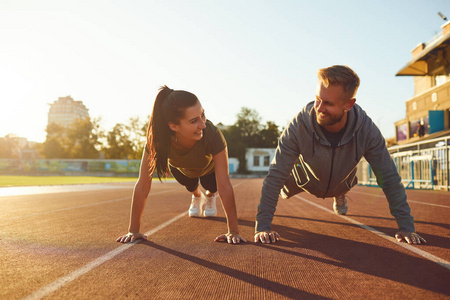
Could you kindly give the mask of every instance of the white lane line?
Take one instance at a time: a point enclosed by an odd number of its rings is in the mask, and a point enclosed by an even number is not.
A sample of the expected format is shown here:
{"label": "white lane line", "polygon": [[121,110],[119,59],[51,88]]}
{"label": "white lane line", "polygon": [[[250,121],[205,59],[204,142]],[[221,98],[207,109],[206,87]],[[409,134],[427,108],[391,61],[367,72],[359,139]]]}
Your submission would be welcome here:
{"label": "white lane line", "polygon": [[131,198],[129,197],[125,197],[127,198],[123,198],[105,201],[92,203],[87,204],[83,205],[75,206],[64,208],[47,211],[35,213],[31,213],[26,215],[19,216],[5,219],[1,219],[0,222],[3,221],[7,221],[25,218],[28,217],[40,215],[47,214],[55,212],[59,212],[78,208],[82,208],[92,206],[108,203],[116,202],[126,200]]}
{"label": "white lane line", "polygon": [[[76,279],[85,274],[121,253],[128,249],[134,245],[141,242],[141,240],[138,240],[133,243],[124,244],[100,257],[78,269],[40,289],[31,294],[23,299],[41,299],[46,296],[54,292]],[[171,219],[160,225],[145,233],[148,236],[150,236],[162,229],[163,229],[179,219],[187,215],[189,211],[185,211]]]}
{"label": "white lane line", "polygon": [[130,186],[124,185],[118,185],[96,184],[76,184],[72,185],[60,185],[38,186],[33,186],[11,187],[0,187],[0,197],[11,196],[22,196],[42,194],[67,193],[72,192],[93,191],[97,190],[114,189],[132,189],[133,187],[131,184]]}
{"label": "white lane line", "polygon": [[[344,219],[349,222],[354,224],[375,234],[406,249],[419,255],[431,261],[440,265],[449,270],[450,270],[450,262],[433,255],[425,251],[418,249],[418,248],[406,243],[400,243],[396,241],[396,239],[367,225],[361,223],[348,217],[341,215],[335,215]],[[330,213],[335,214],[333,211],[315,203],[308,200],[300,196],[296,195],[296,197],[307,203],[312,205],[325,211]]]}
{"label": "white lane line", "polygon": [[[65,276],[60,278],[46,286],[34,292],[23,299],[26,300],[42,299],[44,297],[56,291],[64,286],[69,283],[85,274],[121,253],[128,249],[134,245],[140,243],[142,240],[138,240],[133,243],[124,244],[89,263]],[[186,211],[160,225],[143,234],[150,236],[188,214],[188,211]],[[235,188],[245,182],[244,180],[232,186]]]}
{"label": "white lane line", "polygon": [[437,204],[427,203],[413,200],[409,200],[409,199],[406,201],[413,203],[423,204],[426,205],[433,206],[446,208],[450,208],[450,206],[441,205]]}
{"label": "white lane line", "polygon": [[[23,196],[43,194],[67,193],[72,192],[97,191],[116,189],[133,189],[135,182],[127,182],[129,183],[122,184],[118,183],[114,184],[107,183],[87,184],[77,184],[55,185],[31,186],[20,186],[4,187],[0,187],[0,200],[6,196]],[[158,182],[158,184],[171,184],[177,182],[173,179],[166,179],[162,183]]]}
{"label": "white lane line", "polygon": [[[407,199],[408,202],[421,204],[433,206],[446,208],[450,208],[450,206],[437,204],[430,203],[413,200]],[[376,196],[380,197],[385,198],[385,195],[383,194],[374,194],[356,191],[351,191],[351,193],[355,193],[372,196]]]}
{"label": "white lane line", "polygon": [[[8,221],[18,219],[34,216],[39,215],[47,214],[57,212],[65,211],[73,209],[88,207],[98,205],[115,202],[127,200],[131,200],[131,196],[127,197],[126,197],[118,199],[103,201],[91,203],[83,205],[74,206],[65,208],[57,209],[43,212],[33,213],[26,215],[19,216],[5,219],[0,219],[0,222],[4,221]],[[151,195],[155,195],[169,192],[169,190],[168,191],[164,191],[153,193]]]}
{"label": "white lane line", "polygon": [[240,185],[244,183],[244,180],[240,181],[242,182],[236,183],[234,186],[233,184],[233,189]]}

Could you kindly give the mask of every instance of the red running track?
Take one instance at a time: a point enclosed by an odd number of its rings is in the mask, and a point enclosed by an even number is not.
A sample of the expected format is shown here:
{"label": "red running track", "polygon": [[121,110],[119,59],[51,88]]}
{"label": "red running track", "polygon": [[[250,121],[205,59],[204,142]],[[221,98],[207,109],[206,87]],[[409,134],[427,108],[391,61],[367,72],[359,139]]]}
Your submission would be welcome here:
{"label": "red running track", "polygon": [[125,232],[128,225],[130,200],[132,185],[86,185],[59,187],[19,188],[0,188],[0,299],[124,299],[333,299],[450,299],[450,196],[449,192],[408,190],[408,197],[416,222],[416,229],[429,243],[425,245],[409,245],[395,241],[396,224],[389,212],[387,202],[380,188],[356,187],[349,193],[350,199],[348,216],[338,216],[331,211],[332,199],[319,199],[304,193],[288,200],[280,200],[272,227],[282,235],[279,243],[267,245],[253,243],[254,221],[263,179],[233,179],[241,232],[250,242],[238,245],[213,242],[214,237],[226,231],[226,225],[223,210],[219,206],[217,218],[188,218],[187,213],[190,195],[177,183],[154,184],[143,216],[142,231],[150,234],[148,241],[124,245],[115,242],[116,237]]}

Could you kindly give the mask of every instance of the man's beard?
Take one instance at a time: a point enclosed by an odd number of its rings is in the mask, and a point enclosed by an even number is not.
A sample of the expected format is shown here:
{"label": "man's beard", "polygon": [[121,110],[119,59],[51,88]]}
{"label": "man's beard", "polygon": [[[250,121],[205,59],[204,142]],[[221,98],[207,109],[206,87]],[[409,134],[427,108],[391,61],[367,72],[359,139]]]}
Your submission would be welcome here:
{"label": "man's beard", "polygon": [[327,114],[325,119],[319,119],[319,114],[316,110],[316,119],[319,125],[320,125],[323,127],[331,126],[341,121],[344,116],[345,112],[342,112],[342,114],[337,116],[334,116]]}

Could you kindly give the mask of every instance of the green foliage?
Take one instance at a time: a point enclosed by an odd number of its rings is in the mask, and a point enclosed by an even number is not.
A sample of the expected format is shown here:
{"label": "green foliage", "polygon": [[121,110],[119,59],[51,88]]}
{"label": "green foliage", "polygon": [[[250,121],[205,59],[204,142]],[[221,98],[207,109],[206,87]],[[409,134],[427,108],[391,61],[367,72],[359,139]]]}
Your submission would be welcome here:
{"label": "green foliage", "polygon": [[243,106],[237,116],[237,120],[234,125],[222,130],[224,136],[227,141],[229,156],[238,158],[239,162],[239,173],[246,173],[246,164],[245,155],[247,148],[275,148],[277,145],[278,139],[280,132],[277,125],[273,122],[269,121],[264,125],[260,125],[261,119],[258,113],[254,110]]}
{"label": "green foliage", "polygon": [[107,133],[107,147],[104,148],[105,158],[112,159],[127,159],[129,155],[132,151],[132,145],[130,140],[126,133],[125,129],[125,125],[121,124],[116,124],[111,131]]}
{"label": "green foliage", "polygon": [[101,132],[98,120],[91,121],[89,117],[84,119],[78,119],[73,122],[72,125],[66,128],[54,123],[48,125],[46,130],[47,134],[46,141],[38,147],[40,155],[46,158],[99,158],[99,152],[97,148],[100,144]]}
{"label": "green foliage", "polygon": [[275,148],[277,147],[278,139],[281,133],[277,126],[274,122],[268,121],[264,127],[259,133],[258,135],[259,139],[257,143],[257,147],[264,148]]}
{"label": "green foliage", "polygon": [[46,128],[47,136],[46,141],[37,149],[42,157],[51,159],[52,158],[70,158],[67,150],[68,147],[66,141],[67,141],[66,130],[65,128],[61,126],[54,123],[50,123]]}
{"label": "green foliage", "polygon": [[[130,139],[132,150],[131,159],[140,159],[145,146],[146,141],[147,127],[147,121],[143,121],[138,117],[133,118],[129,118],[129,122],[126,126],[127,131]],[[147,120],[150,118],[148,116]]]}
{"label": "green foliage", "polygon": [[76,120],[67,130],[67,149],[70,158],[99,158],[99,152],[96,148],[99,144],[99,125],[95,122],[93,122],[88,118]]}
{"label": "green foliage", "polygon": [[142,155],[143,150],[145,146],[147,124],[137,117],[135,118],[130,118],[128,124],[116,124],[111,131],[108,132],[106,136],[106,144],[103,150],[106,158],[113,159],[139,159]]}
{"label": "green foliage", "polygon": [[[47,137],[45,142],[38,147],[40,154],[45,158],[98,158],[102,152],[105,159],[140,159],[146,142],[147,122],[137,117],[129,119],[127,124],[117,123],[111,130],[106,133],[100,128],[100,119],[92,120],[88,118],[76,120],[68,129],[55,124],[50,124],[47,128]],[[245,155],[247,148],[275,148],[280,134],[278,127],[274,122],[269,121],[261,125],[261,118],[256,110],[242,106],[235,123],[222,131],[227,141],[229,156],[238,158],[240,163],[239,172],[246,173],[246,166]],[[5,147],[5,139],[0,139],[0,155],[11,156],[11,152],[7,152],[12,146]]]}
{"label": "green foliage", "polygon": [[86,159],[99,158],[102,151],[106,159],[140,159],[145,145],[146,135],[147,123],[137,118],[130,118],[129,124],[116,124],[106,135],[100,125],[101,120],[88,118],[75,120],[67,129],[61,126],[53,123],[47,126],[47,137],[45,142],[39,145],[38,150],[41,156],[48,159],[57,158],[63,158]]}
{"label": "green foliage", "polygon": [[249,147],[246,141],[245,137],[242,136],[241,128],[235,125],[233,125],[228,128],[221,131],[222,132],[227,142],[228,152],[229,157],[234,157],[238,158],[239,162],[239,168],[238,172],[245,173],[246,169],[245,153],[247,148]]}

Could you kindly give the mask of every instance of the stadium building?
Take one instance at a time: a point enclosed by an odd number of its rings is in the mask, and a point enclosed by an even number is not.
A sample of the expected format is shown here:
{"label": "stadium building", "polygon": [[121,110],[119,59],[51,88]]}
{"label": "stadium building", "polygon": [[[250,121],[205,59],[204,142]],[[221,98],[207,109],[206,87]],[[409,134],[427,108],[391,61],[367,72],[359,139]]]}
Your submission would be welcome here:
{"label": "stadium building", "polygon": [[54,123],[66,127],[70,126],[76,119],[83,119],[89,117],[88,110],[82,102],[83,101],[75,101],[70,95],[65,97],[60,97],[50,105],[48,116],[48,125]]}
{"label": "stadium building", "polygon": [[414,82],[414,96],[406,101],[406,118],[395,122],[396,130],[396,141],[398,145],[402,145],[442,136],[449,135],[450,129],[450,24],[450,20],[441,26],[442,31],[426,43],[419,43],[412,51],[412,59],[402,69],[397,72],[396,76],[413,76]]}

